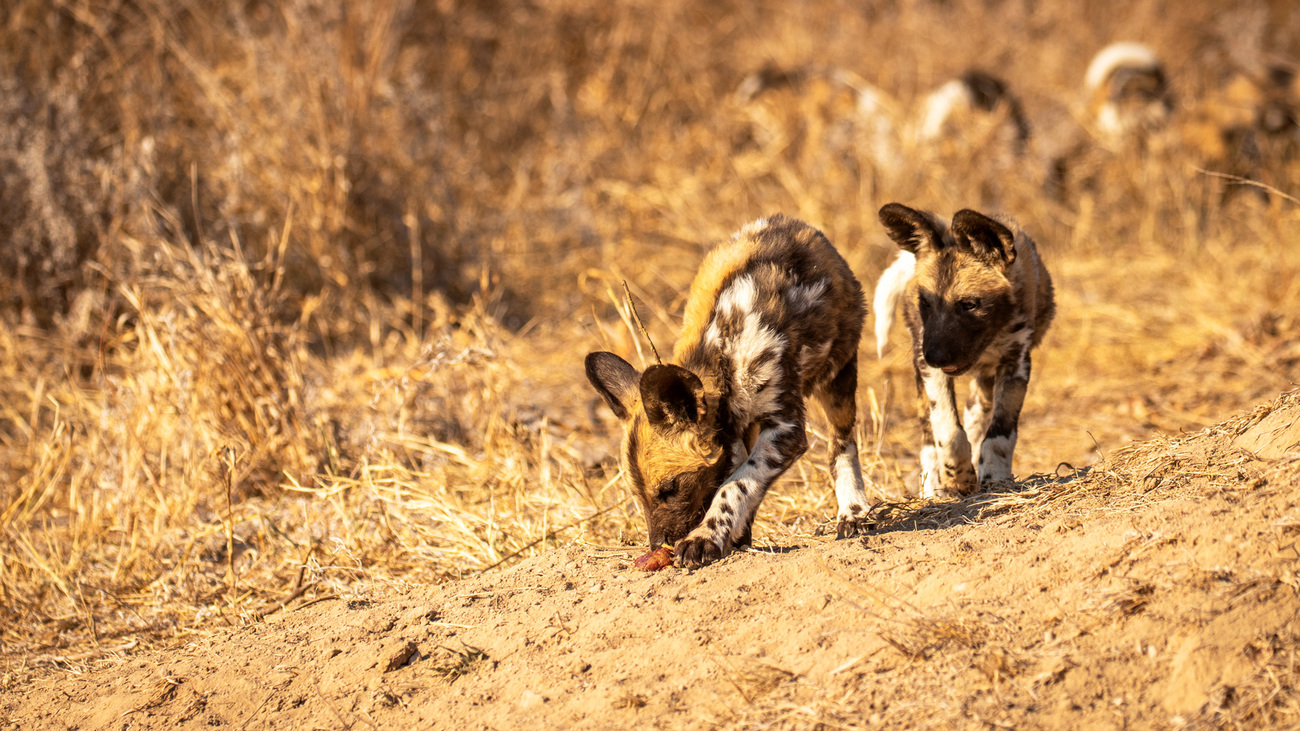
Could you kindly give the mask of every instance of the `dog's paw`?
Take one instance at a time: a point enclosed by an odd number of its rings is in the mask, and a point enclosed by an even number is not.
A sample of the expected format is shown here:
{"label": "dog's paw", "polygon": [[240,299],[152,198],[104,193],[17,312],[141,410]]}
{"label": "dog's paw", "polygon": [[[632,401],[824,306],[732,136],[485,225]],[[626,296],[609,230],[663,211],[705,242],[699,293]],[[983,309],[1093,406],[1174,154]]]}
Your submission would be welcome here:
{"label": "dog's paw", "polygon": [[979,481],[974,467],[967,454],[963,459],[959,460],[952,468],[952,479],[955,485],[960,489],[966,490],[978,487]]}
{"label": "dog's paw", "polygon": [[918,497],[922,499],[936,499],[942,488],[939,470],[935,466],[927,465],[923,461],[920,475]]}
{"label": "dog's paw", "polygon": [[876,526],[876,521],[866,516],[859,518],[841,518],[837,520],[836,535],[837,540],[852,538],[864,535]]}
{"label": "dog's paw", "polygon": [[941,500],[962,498],[978,491],[981,484],[975,479],[974,470],[970,470],[968,474],[962,474],[949,471],[932,473],[925,476],[921,498]]}
{"label": "dog's paw", "polygon": [[870,516],[870,507],[857,504],[852,504],[841,509],[841,513],[837,516],[836,527],[836,539],[852,538],[864,534],[875,526],[877,522]]}
{"label": "dog's paw", "polygon": [[991,440],[986,440],[981,450],[978,471],[980,485],[986,485],[1011,481],[1013,477],[1011,469],[1011,453],[1014,443],[1008,445],[1006,438]]}
{"label": "dog's paw", "polygon": [[940,470],[939,485],[936,490],[936,497],[947,498],[957,498],[969,495],[979,491],[980,483],[975,469],[968,459],[959,457],[943,464]]}
{"label": "dog's paw", "polygon": [[1014,488],[1015,482],[1013,478],[1009,476],[1001,479],[981,479],[978,490],[982,492],[987,492],[993,489],[1009,489]]}
{"label": "dog's paw", "polygon": [[678,567],[693,569],[708,565],[722,558],[725,552],[723,548],[707,537],[691,535],[675,544],[675,562]]}
{"label": "dog's paw", "polygon": [[951,470],[944,469],[938,448],[932,445],[927,445],[920,451],[920,480],[918,497],[926,500],[947,498],[952,483]]}
{"label": "dog's paw", "polygon": [[925,499],[950,499],[957,498],[975,491],[978,487],[973,468],[968,475],[963,475],[955,470],[939,468],[933,470],[923,472],[922,476],[920,498]]}

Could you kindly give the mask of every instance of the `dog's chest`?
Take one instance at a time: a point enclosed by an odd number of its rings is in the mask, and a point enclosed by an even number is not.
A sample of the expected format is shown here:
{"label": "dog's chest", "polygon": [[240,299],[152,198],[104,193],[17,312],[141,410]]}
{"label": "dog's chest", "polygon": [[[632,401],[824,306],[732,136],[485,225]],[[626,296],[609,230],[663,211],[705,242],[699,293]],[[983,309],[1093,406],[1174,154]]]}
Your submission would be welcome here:
{"label": "dog's chest", "polygon": [[[973,370],[980,372],[993,372],[1009,366],[1018,367],[1020,362],[1024,360],[1024,355],[1029,352],[1034,330],[1032,324],[1026,324],[1017,328],[1013,326],[1004,327],[992,340],[977,360]],[[1015,359],[1016,363],[1007,363],[1008,359]]]}

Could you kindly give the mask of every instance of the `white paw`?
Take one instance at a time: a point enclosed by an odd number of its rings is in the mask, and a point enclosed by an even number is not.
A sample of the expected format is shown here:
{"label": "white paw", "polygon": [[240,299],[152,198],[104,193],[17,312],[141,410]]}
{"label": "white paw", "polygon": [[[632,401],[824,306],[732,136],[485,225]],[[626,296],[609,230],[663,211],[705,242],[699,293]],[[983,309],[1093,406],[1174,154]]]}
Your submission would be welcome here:
{"label": "white paw", "polygon": [[1012,457],[1015,444],[1014,437],[998,437],[985,440],[980,449],[978,473],[981,484],[1008,481],[1012,479]]}
{"label": "white paw", "polygon": [[919,496],[922,499],[935,499],[937,491],[941,488],[940,464],[937,447],[932,446],[924,446],[920,453],[920,460],[921,476]]}

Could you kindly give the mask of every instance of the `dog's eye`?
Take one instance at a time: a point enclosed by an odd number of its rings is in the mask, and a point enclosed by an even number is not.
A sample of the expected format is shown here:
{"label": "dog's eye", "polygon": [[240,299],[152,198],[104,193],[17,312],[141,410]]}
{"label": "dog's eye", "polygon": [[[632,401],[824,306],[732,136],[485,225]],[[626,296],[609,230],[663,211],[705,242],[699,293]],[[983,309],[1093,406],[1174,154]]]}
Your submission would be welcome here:
{"label": "dog's eye", "polygon": [[678,486],[678,478],[672,478],[674,479],[661,484],[657,492],[657,497],[660,501],[664,501],[672,497],[677,492]]}
{"label": "dog's eye", "polygon": [[978,308],[980,302],[976,299],[965,299],[959,301],[957,304],[962,311],[972,311]]}
{"label": "dog's eye", "polygon": [[929,311],[930,307],[930,303],[925,296],[918,296],[918,306],[921,311]]}

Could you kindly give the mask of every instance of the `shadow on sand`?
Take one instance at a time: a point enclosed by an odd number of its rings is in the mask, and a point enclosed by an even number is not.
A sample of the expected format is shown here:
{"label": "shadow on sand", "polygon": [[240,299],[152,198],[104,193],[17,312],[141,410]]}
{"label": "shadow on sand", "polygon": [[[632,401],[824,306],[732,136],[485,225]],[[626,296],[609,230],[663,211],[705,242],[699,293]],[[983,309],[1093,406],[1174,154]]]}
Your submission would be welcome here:
{"label": "shadow on sand", "polygon": [[1087,476],[1092,469],[1088,467],[1079,469],[1063,464],[1055,474],[1039,473],[986,492],[978,492],[962,498],[936,501],[916,500],[882,503],[874,509],[877,526],[867,533],[866,537],[902,531],[946,529],[951,527],[985,522],[1032,504],[1039,504],[1046,493],[1063,494],[1069,491],[1071,485]]}

